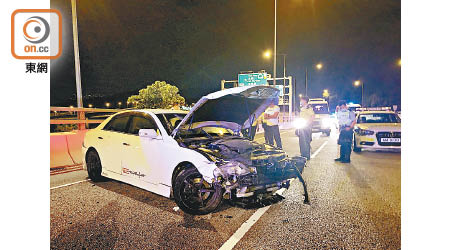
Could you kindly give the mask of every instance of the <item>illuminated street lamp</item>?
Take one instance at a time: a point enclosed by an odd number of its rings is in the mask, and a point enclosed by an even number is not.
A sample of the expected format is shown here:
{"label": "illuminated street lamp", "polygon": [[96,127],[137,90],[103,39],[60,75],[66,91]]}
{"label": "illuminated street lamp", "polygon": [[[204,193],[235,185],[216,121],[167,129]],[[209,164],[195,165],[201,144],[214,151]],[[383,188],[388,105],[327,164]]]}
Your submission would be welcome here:
{"label": "illuminated street lamp", "polygon": [[[276,56],[283,56],[284,65],[283,72],[283,83],[285,86],[286,70],[286,58],[287,54],[277,53]],[[272,54],[270,50],[266,50],[263,54],[263,57],[269,59],[271,58]],[[276,77],[274,74],[273,79],[274,79],[273,83],[275,86],[276,81]]]}
{"label": "illuminated street lamp", "polygon": [[118,102],[119,109],[121,107],[122,103],[123,102]]}
{"label": "illuminated street lamp", "polygon": [[363,91],[364,87],[363,89],[364,83],[362,81],[358,80],[356,80],[356,82],[355,80],[353,84],[356,88],[357,87],[361,86],[361,104],[362,108],[364,106],[363,103]]}
{"label": "illuminated street lamp", "polygon": [[322,69],[323,65],[320,63],[319,62],[316,66],[316,67],[318,70]]}
{"label": "illuminated street lamp", "polygon": [[110,103],[108,102],[105,104],[108,109],[110,107]]}
{"label": "illuminated street lamp", "polygon": [[91,104],[89,104],[88,107],[91,108],[94,106]]}

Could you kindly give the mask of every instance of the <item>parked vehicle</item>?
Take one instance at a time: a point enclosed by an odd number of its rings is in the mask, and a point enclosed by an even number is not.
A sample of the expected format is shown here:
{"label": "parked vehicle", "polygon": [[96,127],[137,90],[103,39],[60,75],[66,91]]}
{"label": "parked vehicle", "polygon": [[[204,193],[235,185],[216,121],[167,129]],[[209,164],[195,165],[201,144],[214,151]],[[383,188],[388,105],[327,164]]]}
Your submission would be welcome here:
{"label": "parked vehicle", "polygon": [[321,132],[329,136],[331,132],[331,127],[333,126],[333,122],[331,118],[330,119],[330,114],[328,102],[325,99],[321,98],[311,98],[308,103],[308,104],[312,106],[315,114],[315,116],[312,127],[312,132]]}
{"label": "parked vehicle", "polygon": [[401,149],[401,119],[395,112],[389,111],[361,111],[357,117],[357,122],[355,126],[354,141],[353,150],[356,152],[360,152],[362,148],[369,149],[374,149],[378,150],[383,149]]}

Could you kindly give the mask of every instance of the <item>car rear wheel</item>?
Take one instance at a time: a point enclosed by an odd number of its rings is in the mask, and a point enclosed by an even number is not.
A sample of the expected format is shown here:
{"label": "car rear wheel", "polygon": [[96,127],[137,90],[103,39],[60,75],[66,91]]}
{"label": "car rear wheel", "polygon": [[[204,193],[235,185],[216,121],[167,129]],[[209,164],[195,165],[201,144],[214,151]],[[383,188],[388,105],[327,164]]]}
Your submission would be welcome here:
{"label": "car rear wheel", "polygon": [[176,177],[173,187],[173,196],[178,206],[185,212],[191,214],[207,214],[213,211],[221,204],[223,197],[223,190],[220,185],[210,184],[205,181],[200,173],[194,168],[185,168]]}
{"label": "car rear wheel", "polygon": [[102,179],[101,173],[102,171],[102,167],[100,159],[98,153],[94,150],[90,150],[87,154],[86,158],[86,162],[88,174],[90,179],[95,182],[101,181]]}

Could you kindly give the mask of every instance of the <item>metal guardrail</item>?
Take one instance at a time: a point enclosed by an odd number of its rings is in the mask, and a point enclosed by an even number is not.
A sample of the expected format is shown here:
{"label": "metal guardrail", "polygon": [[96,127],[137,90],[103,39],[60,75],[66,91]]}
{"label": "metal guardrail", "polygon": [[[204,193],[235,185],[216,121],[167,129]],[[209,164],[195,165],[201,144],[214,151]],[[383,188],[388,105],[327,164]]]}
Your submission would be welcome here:
{"label": "metal guardrail", "polygon": [[[104,119],[90,119],[86,118],[86,113],[115,113],[126,110],[128,109],[115,109],[93,108],[88,108],[66,107],[50,107],[50,111],[55,113],[60,112],[69,112],[69,114],[66,113],[67,117],[63,119],[54,119],[50,118],[50,124],[76,124],[80,125],[93,124],[98,124],[104,121]],[[280,112],[280,122],[284,123],[293,120],[293,117],[289,117],[287,112]],[[72,119],[75,117],[70,117],[76,115],[76,119]],[[61,117],[61,113],[60,114]]]}
{"label": "metal guardrail", "polygon": [[[127,109],[115,109],[93,108],[89,108],[67,107],[50,107],[51,115],[50,120],[50,124],[75,124],[79,125],[77,129],[84,129],[86,124],[97,124],[103,122],[104,119],[89,119],[86,117],[86,113],[114,113],[122,111]],[[60,117],[67,116],[63,118],[51,118],[54,117],[58,117],[58,113]],[[75,115],[77,117],[71,117]]]}

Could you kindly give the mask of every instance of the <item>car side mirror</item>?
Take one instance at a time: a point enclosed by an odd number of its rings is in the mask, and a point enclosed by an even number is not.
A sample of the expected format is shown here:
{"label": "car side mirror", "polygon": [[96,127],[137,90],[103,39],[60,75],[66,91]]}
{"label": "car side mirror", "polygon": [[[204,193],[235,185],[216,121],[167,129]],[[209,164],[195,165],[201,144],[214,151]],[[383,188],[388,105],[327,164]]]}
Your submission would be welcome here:
{"label": "car side mirror", "polygon": [[152,140],[157,139],[161,139],[163,138],[159,135],[157,133],[155,129],[140,129],[139,132],[139,137],[144,138],[150,139]]}

